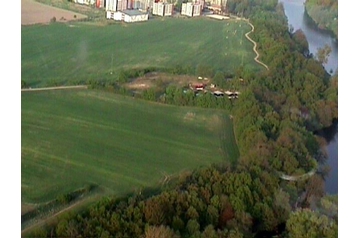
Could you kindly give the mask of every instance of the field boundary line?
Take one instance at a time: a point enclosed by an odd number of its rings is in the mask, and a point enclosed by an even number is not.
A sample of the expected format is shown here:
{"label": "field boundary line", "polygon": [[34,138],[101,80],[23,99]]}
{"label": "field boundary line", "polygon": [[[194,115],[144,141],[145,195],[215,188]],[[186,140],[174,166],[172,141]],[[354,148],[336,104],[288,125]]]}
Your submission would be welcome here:
{"label": "field boundary line", "polygon": [[38,91],[56,90],[73,89],[88,89],[87,85],[78,85],[74,86],[65,86],[49,87],[35,88],[31,88],[21,89],[21,92]]}
{"label": "field boundary line", "polygon": [[56,217],[64,212],[65,212],[80,204],[81,204],[82,200],[81,200],[65,208],[50,216],[40,221],[29,226],[25,228],[21,231],[22,234],[34,228],[42,225],[50,219],[54,217]]}
{"label": "field boundary line", "polygon": [[21,234],[23,237],[23,235],[37,227],[40,227],[52,219],[56,218],[57,217],[62,214],[62,213],[67,212],[77,207],[87,203],[88,202],[92,202],[97,199],[98,199],[98,195],[94,194],[92,195],[87,196],[89,197],[84,197],[62,209],[54,213],[47,216],[32,224],[30,224],[26,227],[25,227],[21,230]]}

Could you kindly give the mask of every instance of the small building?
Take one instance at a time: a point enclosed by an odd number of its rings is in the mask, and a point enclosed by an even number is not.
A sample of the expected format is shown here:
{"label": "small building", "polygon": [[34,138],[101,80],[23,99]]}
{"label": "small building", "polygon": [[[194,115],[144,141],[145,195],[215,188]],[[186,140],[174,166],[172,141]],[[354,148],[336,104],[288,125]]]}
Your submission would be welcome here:
{"label": "small building", "polygon": [[112,19],[117,21],[121,21],[122,19],[122,12],[115,12],[107,11],[106,14],[106,18],[108,19]]}
{"label": "small building", "polygon": [[239,92],[235,91],[236,92],[226,91],[225,92],[225,93],[229,99],[234,99],[238,98]]}
{"label": "small building", "polygon": [[143,12],[138,10],[126,10],[122,11],[123,15],[122,15],[124,22],[135,22],[148,21],[149,17],[148,13],[147,12]]}
{"label": "small building", "polygon": [[159,6],[158,2],[153,2],[152,13],[154,15],[158,15],[158,4]]}
{"label": "small building", "polygon": [[96,0],[96,7],[99,8],[104,8],[105,6],[105,0]]}
{"label": "small building", "polygon": [[118,0],[117,7],[117,11],[121,11],[129,9],[128,8],[129,0]]}
{"label": "small building", "polygon": [[165,7],[164,3],[160,2],[156,4],[158,4],[158,15],[163,16],[164,16],[164,9]]}
{"label": "small building", "polygon": [[198,16],[200,16],[202,11],[201,4],[197,3],[198,4],[194,4],[193,7],[193,17]]}
{"label": "small building", "polygon": [[135,0],[134,8],[136,9],[140,9],[144,11],[148,11],[151,6],[152,8],[152,4],[155,2],[152,0]]}
{"label": "small building", "polygon": [[181,14],[184,15],[191,17],[200,16],[202,11],[202,9],[200,3],[186,2],[188,3],[182,3]]}
{"label": "small building", "polygon": [[116,0],[106,0],[105,3],[105,10],[108,11],[116,12],[118,9],[117,10],[118,1]]}
{"label": "small building", "polygon": [[224,95],[224,93],[220,91],[214,91],[212,94],[216,97],[223,97]]}
{"label": "small building", "polygon": [[164,16],[172,16],[173,14],[174,9],[174,5],[171,3],[166,3],[165,6],[164,12]]}
{"label": "small building", "polygon": [[95,4],[96,0],[74,0],[74,2],[79,4],[86,5],[91,5]]}
{"label": "small building", "polygon": [[107,11],[107,19],[111,19],[119,21],[130,22],[135,22],[148,21],[148,19],[149,17],[147,12],[143,12],[138,10],[122,10],[124,11],[119,11],[115,12]]}
{"label": "small building", "polygon": [[207,85],[202,83],[192,84],[190,82],[189,87],[189,88],[195,91],[203,91],[205,88],[206,86]]}
{"label": "small building", "polygon": [[153,15],[164,16],[171,16],[173,14],[173,10],[174,8],[173,4],[166,3],[162,2],[153,2],[152,13]]}
{"label": "small building", "polygon": [[197,91],[203,91],[205,89],[206,85],[201,83],[197,83],[199,84],[191,84],[189,85],[192,90]]}

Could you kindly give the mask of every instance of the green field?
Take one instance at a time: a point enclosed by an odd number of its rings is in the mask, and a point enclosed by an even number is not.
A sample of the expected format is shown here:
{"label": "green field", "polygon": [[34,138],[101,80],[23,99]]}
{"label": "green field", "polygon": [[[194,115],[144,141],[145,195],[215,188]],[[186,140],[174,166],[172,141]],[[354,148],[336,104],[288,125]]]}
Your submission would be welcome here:
{"label": "green field", "polygon": [[136,189],[151,186],[158,186],[165,175],[175,175],[184,170],[191,170],[198,167],[237,159],[238,153],[232,127],[232,123],[227,112],[217,110],[172,106],[153,103],[119,95],[92,90],[60,90],[56,91],[22,92],[21,99],[21,162],[22,176],[21,181],[22,203],[39,203],[51,200],[58,196],[78,189],[89,183],[97,184],[109,193],[123,195]]}
{"label": "green field", "polygon": [[[57,84],[63,85],[78,82],[85,82],[90,79],[97,79],[116,78],[116,74],[122,69],[143,68],[149,67],[168,68],[178,65],[187,65],[195,67],[199,64],[226,71],[230,71],[241,65],[260,70],[261,66],[254,62],[255,54],[252,49],[253,45],[243,35],[252,29],[247,23],[234,20],[220,21],[202,17],[197,19],[156,18],[142,23],[127,24],[119,23],[103,26],[99,26],[89,23],[82,22],[64,24],[60,23],[45,25],[21,26],[21,77],[29,86],[36,87]],[[113,75],[108,74],[113,70]]]}

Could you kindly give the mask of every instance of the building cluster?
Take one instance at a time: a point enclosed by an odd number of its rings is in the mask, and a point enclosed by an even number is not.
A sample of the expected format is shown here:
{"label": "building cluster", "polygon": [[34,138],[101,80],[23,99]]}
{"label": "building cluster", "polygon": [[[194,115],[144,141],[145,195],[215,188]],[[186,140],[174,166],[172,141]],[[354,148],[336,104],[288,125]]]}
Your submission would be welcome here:
{"label": "building cluster", "polygon": [[189,88],[194,91],[195,95],[197,95],[201,93],[210,93],[213,95],[218,98],[224,97],[225,95],[230,99],[237,99],[240,93],[241,92],[235,91],[231,91],[227,90],[225,91],[221,91],[217,89],[215,84],[210,84],[210,87],[204,83],[198,83],[194,84],[189,84]]}
{"label": "building cluster", "polygon": [[[159,16],[172,16],[174,13],[174,5],[176,2],[176,0],[71,0],[74,2],[79,4],[90,5],[105,9],[106,13],[106,18],[121,21],[130,22],[147,21],[149,18],[149,13]],[[188,0],[190,1],[181,4],[180,14],[186,16],[190,17],[194,17],[201,16],[204,9],[207,8],[217,13],[221,13],[225,8],[227,0]]]}

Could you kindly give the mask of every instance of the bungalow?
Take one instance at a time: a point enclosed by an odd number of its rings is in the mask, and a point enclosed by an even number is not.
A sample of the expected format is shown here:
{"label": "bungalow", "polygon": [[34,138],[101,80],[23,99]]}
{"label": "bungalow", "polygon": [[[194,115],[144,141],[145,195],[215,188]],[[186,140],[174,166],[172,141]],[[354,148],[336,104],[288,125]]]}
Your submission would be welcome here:
{"label": "bungalow", "polygon": [[238,98],[238,96],[239,92],[237,92],[225,91],[225,93],[228,97],[230,99]]}
{"label": "bungalow", "polygon": [[214,91],[212,94],[216,97],[223,97],[224,95],[224,93],[220,91]]}
{"label": "bungalow", "polygon": [[204,89],[206,85],[204,84],[195,84],[194,86],[193,84],[194,89],[198,91],[200,91],[204,90]]}

